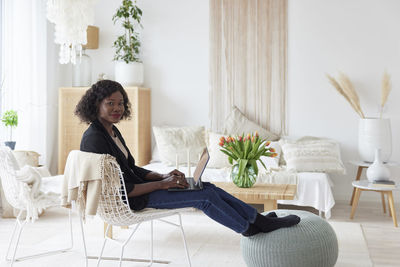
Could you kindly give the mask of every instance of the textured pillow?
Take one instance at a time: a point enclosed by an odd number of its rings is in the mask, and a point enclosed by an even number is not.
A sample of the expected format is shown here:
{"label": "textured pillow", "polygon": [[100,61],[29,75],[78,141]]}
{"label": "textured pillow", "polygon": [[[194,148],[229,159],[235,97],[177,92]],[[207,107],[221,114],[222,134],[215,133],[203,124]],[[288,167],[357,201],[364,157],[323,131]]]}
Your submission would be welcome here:
{"label": "textured pillow", "polygon": [[39,153],[33,151],[13,150],[12,152],[20,168],[24,167],[26,165],[37,167],[39,164],[39,158],[40,154],[37,154]]}
{"label": "textured pillow", "polygon": [[245,117],[240,111],[237,107],[233,107],[232,111],[228,116],[223,127],[223,131],[225,134],[230,133],[228,134],[239,135],[244,134],[253,133],[257,131],[261,138],[271,141],[275,141],[279,139],[279,137],[273,133],[263,128],[259,125]]}
{"label": "textured pillow", "polygon": [[228,161],[228,156],[222,152],[220,150],[221,147],[219,146],[220,138],[225,135],[208,131],[206,135],[206,142],[208,150],[210,157],[207,167],[214,168],[222,168],[229,167],[231,166]]}
{"label": "textured pillow", "polygon": [[[279,154],[275,157],[268,157],[264,156],[260,157],[260,159],[264,164],[267,168],[279,168],[279,164],[281,153],[281,148],[278,141],[274,142],[271,142],[269,147],[271,147],[275,149],[275,153]],[[258,168],[261,169],[261,168],[264,169],[264,168],[260,162],[258,160],[257,162]]]}
{"label": "textured pillow", "polygon": [[178,162],[181,164],[187,164],[187,150],[190,149],[190,160],[191,164],[197,164],[199,157],[206,146],[205,141],[205,128],[203,127],[192,126],[188,127],[158,127],[154,126],[153,131],[158,149],[161,162],[167,165],[172,166],[176,165],[176,158],[178,155]]}
{"label": "textured pillow", "polygon": [[339,145],[336,141],[329,139],[325,139],[313,137],[304,137],[296,141],[282,140],[280,142],[287,166],[287,170],[293,170],[299,172],[332,172],[345,173],[345,169],[342,161],[341,161]]}
{"label": "textured pillow", "polygon": [[154,145],[154,147],[152,151],[152,157],[150,163],[154,163],[162,161],[160,159],[159,152],[157,146],[158,145]]}

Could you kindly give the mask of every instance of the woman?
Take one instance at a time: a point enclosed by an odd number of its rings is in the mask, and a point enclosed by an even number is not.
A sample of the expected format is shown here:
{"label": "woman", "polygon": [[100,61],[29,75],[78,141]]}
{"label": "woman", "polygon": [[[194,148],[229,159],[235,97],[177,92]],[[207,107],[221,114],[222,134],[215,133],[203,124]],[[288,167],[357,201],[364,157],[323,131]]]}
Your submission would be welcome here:
{"label": "woman", "polygon": [[299,216],[293,215],[278,218],[274,212],[264,215],[257,213],[256,209],[229,194],[211,183],[203,182],[203,190],[184,192],[169,192],[167,188],[187,187],[188,185],[182,172],[174,170],[166,174],[161,174],[144,169],[135,165],[135,161],[128,149],[121,134],[114,125],[123,119],[128,119],[131,113],[129,100],[126,92],[119,83],[109,80],[102,80],[93,85],[85,94],[76,107],[75,114],[83,121],[91,125],[83,135],[80,147],[82,151],[105,154],[109,154],[115,157],[121,168],[126,186],[130,208],[134,210],[140,210],[144,208],[172,209],[176,208],[193,207],[201,210],[208,216],[218,222],[245,236],[251,236],[260,232],[269,232],[282,227],[287,227],[297,224],[300,220]]}

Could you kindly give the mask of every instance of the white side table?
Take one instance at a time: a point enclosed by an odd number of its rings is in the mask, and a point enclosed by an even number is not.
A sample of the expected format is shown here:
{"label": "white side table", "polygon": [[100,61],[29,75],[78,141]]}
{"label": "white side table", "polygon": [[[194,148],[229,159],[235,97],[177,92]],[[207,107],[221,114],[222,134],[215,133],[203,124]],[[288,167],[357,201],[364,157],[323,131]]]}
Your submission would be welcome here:
{"label": "white side table", "polygon": [[[367,162],[359,160],[350,160],[349,163],[358,167],[357,173],[355,181],[359,181],[361,177],[362,171],[364,168],[368,168],[372,163],[373,162]],[[386,164],[389,166],[396,166],[400,165],[398,162],[390,161],[384,164]],[[353,188],[352,196],[351,198],[350,205],[354,204],[353,203],[355,192],[355,188]],[[384,198],[384,194],[382,194],[382,198],[383,206],[385,207]],[[385,212],[385,208],[384,209]]]}
{"label": "white side table", "polygon": [[384,212],[386,212],[385,206],[384,195],[385,194],[387,195],[389,204],[389,210],[390,214],[392,217],[394,224],[395,227],[399,227],[398,226],[394,205],[394,202],[392,192],[394,190],[400,190],[400,185],[396,184],[394,188],[390,187],[376,185],[371,183],[367,180],[361,180],[359,181],[353,181],[352,184],[355,190],[355,194],[351,212],[350,219],[354,219],[354,214],[357,207],[360,196],[362,191],[371,191],[380,192],[382,196],[382,201],[384,209]]}

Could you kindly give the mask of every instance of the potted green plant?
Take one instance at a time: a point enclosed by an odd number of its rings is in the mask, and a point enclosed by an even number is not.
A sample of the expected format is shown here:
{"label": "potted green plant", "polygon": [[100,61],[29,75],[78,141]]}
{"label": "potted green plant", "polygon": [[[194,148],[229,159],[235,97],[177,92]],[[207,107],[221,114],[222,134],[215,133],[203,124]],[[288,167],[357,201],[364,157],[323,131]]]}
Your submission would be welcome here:
{"label": "potted green plant", "polygon": [[116,61],[115,68],[115,80],[126,86],[132,85],[137,86],[143,84],[143,64],[139,58],[141,44],[139,38],[139,32],[136,30],[143,25],[141,24],[142,10],[136,5],[136,1],[128,0],[123,0],[121,5],[113,16],[112,19],[114,23],[120,22],[124,30],[123,34],[117,37],[113,45],[116,50],[115,51],[114,61]]}
{"label": "potted green plant", "polygon": [[5,141],[5,145],[9,147],[13,150],[14,150],[16,142],[14,141],[12,141],[12,131],[13,127],[17,127],[18,123],[18,115],[16,111],[14,110],[9,110],[5,112],[2,117],[1,120],[4,124],[6,127],[10,127],[10,139],[9,141]]}

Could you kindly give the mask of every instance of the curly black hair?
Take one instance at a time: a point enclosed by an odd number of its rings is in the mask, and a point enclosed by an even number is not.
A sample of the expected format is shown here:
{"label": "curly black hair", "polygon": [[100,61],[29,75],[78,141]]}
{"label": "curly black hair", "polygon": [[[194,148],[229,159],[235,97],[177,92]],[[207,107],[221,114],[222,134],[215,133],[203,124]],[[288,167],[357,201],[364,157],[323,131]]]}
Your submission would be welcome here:
{"label": "curly black hair", "polygon": [[97,119],[98,115],[99,106],[103,99],[108,97],[112,94],[117,91],[121,92],[124,102],[124,112],[121,119],[129,119],[131,116],[131,104],[129,100],[126,92],[122,86],[118,82],[110,80],[101,80],[91,86],[82,97],[76,107],[74,114],[79,117],[80,120],[88,124],[92,123],[93,121]]}

